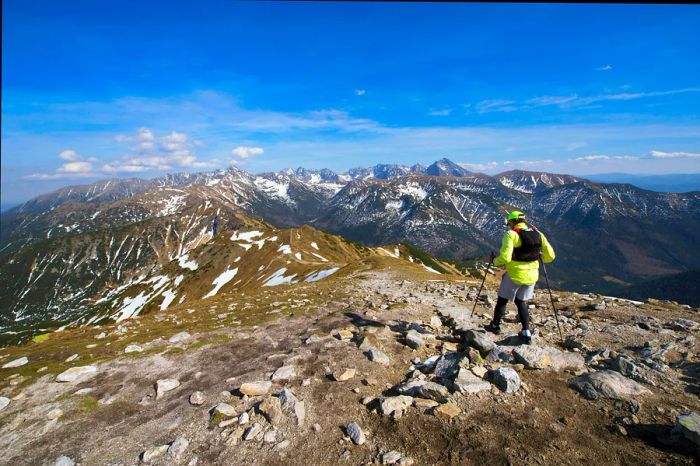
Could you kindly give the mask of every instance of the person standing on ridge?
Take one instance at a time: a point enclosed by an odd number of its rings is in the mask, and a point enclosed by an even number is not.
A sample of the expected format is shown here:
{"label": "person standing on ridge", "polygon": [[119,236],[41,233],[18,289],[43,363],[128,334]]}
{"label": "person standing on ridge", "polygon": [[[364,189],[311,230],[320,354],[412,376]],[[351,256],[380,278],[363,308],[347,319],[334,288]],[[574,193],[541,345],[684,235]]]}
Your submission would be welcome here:
{"label": "person standing on ridge", "polygon": [[555,252],[544,235],[534,227],[529,227],[526,223],[525,213],[518,211],[512,211],[507,218],[507,225],[509,229],[503,237],[500,253],[496,258],[492,253],[491,258],[496,266],[506,265],[506,272],[503,276],[498,292],[498,298],[495,306],[493,319],[488,325],[484,326],[485,330],[500,335],[500,323],[506,312],[506,304],[510,301],[515,303],[522,326],[522,331],[517,335],[527,344],[531,343],[531,333],[529,329],[529,317],[528,300],[533,297],[535,284],[539,277],[539,262],[540,256],[545,263],[551,263],[555,257]]}

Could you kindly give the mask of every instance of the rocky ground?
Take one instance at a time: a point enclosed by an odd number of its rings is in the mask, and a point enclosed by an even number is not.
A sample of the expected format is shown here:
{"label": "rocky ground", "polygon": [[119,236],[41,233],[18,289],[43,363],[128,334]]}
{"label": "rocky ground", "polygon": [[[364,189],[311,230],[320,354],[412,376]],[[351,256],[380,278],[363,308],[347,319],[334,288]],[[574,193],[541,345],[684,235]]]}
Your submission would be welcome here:
{"label": "rocky ground", "polygon": [[[519,345],[517,315],[512,307],[500,338],[478,331],[489,320],[498,276],[490,276],[474,317],[469,317],[479,281],[463,277],[371,267],[305,286],[281,286],[242,296],[223,295],[217,302],[154,314],[119,325],[83,329],[24,346],[0,350],[0,464],[75,464],[363,464],[691,464],[699,458],[700,435],[700,378],[698,309],[667,302],[640,303],[564,292],[555,293],[565,342],[560,342],[548,295],[540,289],[532,302],[535,337],[531,346]],[[268,318],[246,322],[246,311],[263,307]]]}

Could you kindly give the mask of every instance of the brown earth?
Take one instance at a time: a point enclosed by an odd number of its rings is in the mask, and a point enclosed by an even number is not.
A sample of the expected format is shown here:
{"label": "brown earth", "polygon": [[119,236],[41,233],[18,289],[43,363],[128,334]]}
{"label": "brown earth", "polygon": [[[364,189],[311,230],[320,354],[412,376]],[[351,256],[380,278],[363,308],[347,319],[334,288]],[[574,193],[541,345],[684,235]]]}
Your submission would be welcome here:
{"label": "brown earth", "polygon": [[[0,350],[0,364],[28,354],[31,364],[16,369],[0,369],[0,396],[19,397],[0,413],[0,464],[17,465],[51,464],[62,454],[82,464],[136,464],[145,449],[166,444],[183,435],[190,443],[180,462],[161,455],[154,464],[188,464],[195,456],[200,464],[381,464],[381,455],[394,449],[418,464],[693,464],[692,454],[663,446],[657,440],[674,423],[676,415],[688,411],[700,412],[700,364],[697,357],[700,346],[689,332],[665,328],[676,318],[698,320],[698,311],[663,302],[639,305],[611,300],[604,311],[584,310],[601,299],[559,292],[563,331],[585,345],[582,355],[601,347],[632,356],[648,341],[673,345],[666,354],[668,369],[645,386],[653,393],[636,399],[641,407],[634,423],[625,426],[626,434],[620,433],[621,418],[631,418],[630,403],[605,399],[589,401],[568,386],[573,373],[518,369],[525,387],[511,395],[494,388],[478,394],[451,394],[449,398],[462,412],[449,421],[412,406],[398,419],[392,419],[361,403],[362,398],[392,394],[391,388],[405,379],[413,360],[447,351],[459,335],[450,325],[434,331],[438,338],[415,351],[405,345],[402,332],[411,321],[427,326],[440,309],[459,307],[469,315],[478,280],[466,277],[438,275],[395,264],[391,259],[374,259],[340,276],[311,284],[284,286],[237,295],[223,293],[216,301],[178,307],[128,322],[122,334],[117,325],[81,329],[50,336],[48,341]],[[248,410],[265,431],[272,428],[262,415],[251,410],[263,397],[243,398],[236,389],[244,382],[268,379],[275,368],[294,364],[298,374],[288,382],[273,384],[272,394],[287,386],[306,404],[306,421],[301,427],[285,416],[276,442],[234,441],[237,423],[223,429],[209,411],[220,401],[227,401],[240,414]],[[535,343],[556,345],[558,337],[547,296],[540,290],[534,300],[533,321],[541,337]],[[369,361],[354,341],[341,341],[331,335],[337,329],[349,329],[356,337],[369,333],[392,362],[388,367]],[[98,376],[83,383],[55,383],[55,376],[69,365],[98,364]],[[363,445],[353,445],[343,427],[354,420],[368,437]],[[154,382],[167,378],[179,379],[180,386],[155,400]],[[351,367],[358,371],[352,379],[337,383],[329,375]],[[191,340],[173,345],[166,338],[184,329],[193,334]],[[492,310],[480,304],[473,326],[487,323]],[[194,407],[187,400],[196,389],[207,394],[207,403]],[[507,336],[518,331],[513,308],[505,326]],[[144,346],[144,353],[122,354],[127,342]],[[59,406],[64,414],[54,421],[47,420],[47,412]],[[493,298],[497,277],[489,277],[486,293]],[[75,352],[83,358],[68,365],[61,361]],[[303,343],[311,334],[323,337],[317,343]],[[94,388],[88,395],[73,395],[77,389]],[[105,339],[94,339],[102,330],[108,334]],[[84,349],[87,344],[98,344],[98,348]],[[284,449],[281,440],[290,440]]]}

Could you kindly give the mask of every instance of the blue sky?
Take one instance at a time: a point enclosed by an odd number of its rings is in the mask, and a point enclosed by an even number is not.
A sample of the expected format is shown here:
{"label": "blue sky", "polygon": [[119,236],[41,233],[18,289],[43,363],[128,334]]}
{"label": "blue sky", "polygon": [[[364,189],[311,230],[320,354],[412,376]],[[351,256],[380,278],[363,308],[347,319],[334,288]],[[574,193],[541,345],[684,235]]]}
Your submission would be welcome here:
{"label": "blue sky", "polygon": [[584,175],[609,172],[646,173],[700,173],[700,7],[693,5],[515,4],[210,2],[153,2],[109,1],[33,2],[3,1],[2,74],[2,203],[16,202],[61,186],[116,176],[152,177],[167,172],[210,170],[235,164],[252,173],[299,166],[342,170],[379,163],[427,164],[444,156],[475,170],[493,173],[518,168]]}

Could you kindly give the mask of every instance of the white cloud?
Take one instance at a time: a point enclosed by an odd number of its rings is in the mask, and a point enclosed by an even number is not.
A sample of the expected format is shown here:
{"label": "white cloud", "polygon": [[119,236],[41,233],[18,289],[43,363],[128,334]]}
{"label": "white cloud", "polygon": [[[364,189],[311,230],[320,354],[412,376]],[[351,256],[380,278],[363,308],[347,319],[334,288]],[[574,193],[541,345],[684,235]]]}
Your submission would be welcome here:
{"label": "white cloud", "polygon": [[78,159],[78,155],[75,151],[67,149],[59,153],[58,157],[64,160],[71,161],[79,160]]}
{"label": "white cloud", "polygon": [[529,166],[543,164],[549,164],[554,163],[554,160],[550,159],[546,159],[544,160],[528,160],[510,161],[506,161],[502,163],[505,165],[516,165]]}
{"label": "white cloud", "polygon": [[458,165],[468,170],[473,171],[479,172],[484,171],[489,171],[494,169],[498,166],[498,162],[492,161],[491,162],[477,163],[458,163]]}
{"label": "white cloud", "polygon": [[449,108],[444,108],[446,109],[434,110],[430,110],[427,115],[434,116],[449,116],[451,113],[453,109]]}
{"label": "white cloud", "polygon": [[357,96],[362,96],[366,94],[366,90],[364,89],[357,89],[354,91]]}
{"label": "white cloud", "polygon": [[115,140],[119,142],[136,142],[130,149],[130,153],[117,160],[103,164],[102,171],[106,173],[116,173],[121,172],[132,173],[169,170],[179,168],[209,168],[214,166],[212,162],[199,162],[193,148],[202,145],[201,141],[193,141],[184,133],[173,131],[165,136],[157,137],[150,129],[143,127],[138,129],[136,136],[129,136],[119,135]]}
{"label": "white cloud", "polygon": [[608,71],[612,69],[613,68],[612,65],[608,64],[607,65],[601,66],[596,68],[596,71]]}
{"label": "white cloud", "polygon": [[696,93],[700,92],[700,88],[682,88],[663,91],[657,91],[630,93],[608,93],[590,96],[580,96],[576,93],[569,95],[558,96],[554,95],[539,96],[521,101],[498,99],[489,99],[479,102],[476,107],[478,113],[499,112],[511,112],[549,106],[557,106],[561,108],[570,108],[581,107],[599,102],[612,101],[628,101],[643,98],[667,96],[688,93]]}
{"label": "white cloud", "polygon": [[231,152],[234,157],[239,160],[245,160],[255,156],[260,155],[264,153],[264,149],[260,147],[237,146],[239,147],[234,148]]}
{"label": "white cloud", "polygon": [[587,142],[573,142],[575,143],[571,143],[566,146],[566,150],[570,152],[584,147],[587,146]]}
{"label": "white cloud", "polygon": [[48,180],[55,179],[92,177],[97,175],[92,164],[98,160],[94,157],[82,158],[75,150],[66,149],[58,154],[58,158],[68,161],[59,166],[54,173],[36,173],[23,178],[33,180]]}
{"label": "white cloud", "polygon": [[612,160],[637,160],[640,158],[636,156],[615,156],[600,154],[592,154],[594,155],[580,156],[569,160],[584,162],[597,161],[603,161],[603,160],[607,161]]}
{"label": "white cloud", "polygon": [[668,152],[652,150],[649,154],[650,157],[655,158],[661,159],[676,158],[695,158],[700,157],[700,153],[680,152]]}

